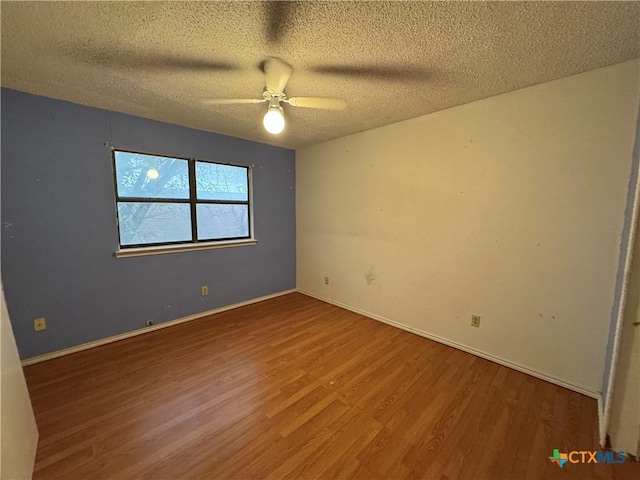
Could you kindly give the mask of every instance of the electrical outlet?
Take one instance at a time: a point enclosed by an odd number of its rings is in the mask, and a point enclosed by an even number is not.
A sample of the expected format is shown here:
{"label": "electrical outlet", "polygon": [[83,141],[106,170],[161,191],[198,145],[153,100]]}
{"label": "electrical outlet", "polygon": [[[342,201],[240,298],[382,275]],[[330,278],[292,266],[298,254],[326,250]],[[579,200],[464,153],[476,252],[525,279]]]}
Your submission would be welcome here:
{"label": "electrical outlet", "polygon": [[37,331],[45,330],[46,328],[46,321],[44,317],[42,317],[34,319],[34,330]]}
{"label": "electrical outlet", "polygon": [[472,315],[471,320],[471,326],[479,328],[480,326],[481,317],[477,315]]}
{"label": "electrical outlet", "polygon": [[326,276],[324,278],[324,283],[325,285],[329,285],[329,278],[330,277]]}
{"label": "electrical outlet", "polygon": [[155,323],[151,320],[149,320],[146,322],[146,326],[153,326],[154,324]]}
{"label": "electrical outlet", "polygon": [[201,288],[201,292],[202,296],[204,296],[208,295],[208,286],[202,286]]}

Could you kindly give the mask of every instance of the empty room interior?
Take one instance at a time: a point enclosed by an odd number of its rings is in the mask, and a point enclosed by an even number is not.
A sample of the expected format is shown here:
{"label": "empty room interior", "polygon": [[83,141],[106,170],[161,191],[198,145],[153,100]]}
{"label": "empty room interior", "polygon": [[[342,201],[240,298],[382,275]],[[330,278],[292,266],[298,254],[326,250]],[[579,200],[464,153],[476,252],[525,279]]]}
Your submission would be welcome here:
{"label": "empty room interior", "polygon": [[640,479],[640,256],[638,235],[640,148],[640,2],[161,2],[1,2],[1,276],[2,294],[1,475],[3,479],[487,479]]}

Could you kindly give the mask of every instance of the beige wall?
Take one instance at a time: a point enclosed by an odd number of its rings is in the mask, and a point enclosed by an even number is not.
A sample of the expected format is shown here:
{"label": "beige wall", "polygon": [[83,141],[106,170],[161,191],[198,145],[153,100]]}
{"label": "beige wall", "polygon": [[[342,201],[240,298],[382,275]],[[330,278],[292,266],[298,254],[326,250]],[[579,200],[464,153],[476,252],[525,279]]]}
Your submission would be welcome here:
{"label": "beige wall", "polygon": [[[628,292],[627,302],[622,330],[622,335],[613,393],[611,417],[609,431],[612,447],[616,450],[622,450],[638,456],[640,452],[639,444],[640,440],[640,326],[634,326],[634,323],[640,322],[640,236],[636,236]],[[639,229],[636,235],[640,235]]]}
{"label": "beige wall", "polygon": [[0,478],[5,479],[30,479],[32,474],[38,438],[38,433],[28,393],[11,326],[3,292],[0,284],[1,300],[1,372],[0,395],[1,449],[0,461],[1,469]]}
{"label": "beige wall", "polygon": [[[502,95],[296,151],[297,199],[297,282],[300,290],[390,320],[592,392],[600,387],[624,212],[639,94],[639,61],[632,61]],[[481,329],[469,327],[472,313],[482,316]]]}

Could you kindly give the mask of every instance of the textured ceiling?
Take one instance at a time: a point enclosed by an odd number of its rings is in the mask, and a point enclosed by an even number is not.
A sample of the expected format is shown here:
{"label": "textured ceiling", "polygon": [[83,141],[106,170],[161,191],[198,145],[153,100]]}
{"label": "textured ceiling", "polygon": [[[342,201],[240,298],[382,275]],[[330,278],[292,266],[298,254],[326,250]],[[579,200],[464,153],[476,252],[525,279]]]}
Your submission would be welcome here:
{"label": "textured ceiling", "polygon": [[[1,2],[2,39],[1,49],[2,85],[14,89],[276,145],[297,148],[425,114],[505,92],[635,58],[640,56],[640,2],[625,2],[235,2]],[[281,57],[295,68],[286,90],[287,95],[337,96],[349,101],[345,111],[322,111],[284,106],[288,126],[282,134],[273,137],[263,130],[261,121],[266,105],[203,105],[200,99],[216,97],[260,97],[265,82],[258,65],[267,56]]]}

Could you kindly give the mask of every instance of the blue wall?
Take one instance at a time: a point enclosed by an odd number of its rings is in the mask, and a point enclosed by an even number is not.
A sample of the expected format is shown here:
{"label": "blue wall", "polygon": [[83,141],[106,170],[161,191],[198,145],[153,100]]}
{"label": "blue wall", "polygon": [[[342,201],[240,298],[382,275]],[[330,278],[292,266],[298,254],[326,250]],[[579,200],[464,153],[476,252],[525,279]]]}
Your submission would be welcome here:
{"label": "blue wall", "polygon": [[[6,298],[20,355],[22,359],[145,327],[147,319],[159,323],[295,287],[295,190],[294,151],[9,90],[2,89],[1,159],[2,275]],[[118,259],[113,256],[118,244],[111,153],[111,147],[254,166],[253,174],[254,222],[258,245]],[[46,317],[47,330],[38,332],[32,330],[35,317]],[[209,296],[201,297],[201,285],[209,285]]]}

